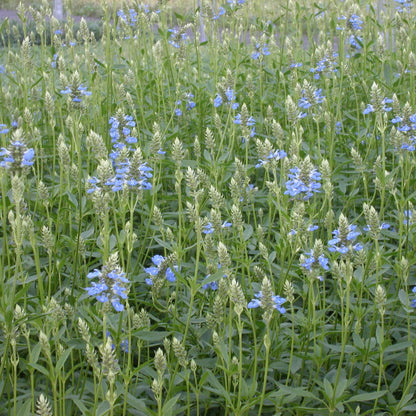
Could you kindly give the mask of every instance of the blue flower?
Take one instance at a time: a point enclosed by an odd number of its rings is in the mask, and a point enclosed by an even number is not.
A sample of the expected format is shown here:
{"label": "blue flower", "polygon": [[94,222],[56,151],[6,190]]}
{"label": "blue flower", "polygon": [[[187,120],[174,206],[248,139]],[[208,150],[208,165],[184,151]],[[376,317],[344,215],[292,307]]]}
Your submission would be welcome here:
{"label": "blue flower", "polygon": [[[390,224],[384,223],[384,221],[381,225],[380,223],[379,229],[382,230],[390,228]],[[363,226],[363,231],[367,231],[366,232],[370,231],[370,226],[367,224],[364,228]]]}
{"label": "blue flower", "polygon": [[348,22],[350,27],[354,30],[362,30],[362,26],[363,22],[359,16],[355,14],[352,14]]}
{"label": "blue flower", "polygon": [[321,184],[319,181],[321,180],[321,175],[317,169],[313,168],[307,175],[303,175],[298,167],[293,167],[295,168],[290,169],[289,179],[286,183],[286,190],[283,194],[288,194],[292,197],[299,195],[305,200],[309,199],[316,193],[320,192]]}
{"label": "blue flower", "polygon": [[321,254],[318,256],[315,255],[313,249],[309,252],[305,252],[304,257],[303,255],[301,266],[306,269],[306,270],[311,271],[312,267],[316,266],[320,266],[321,268],[325,270],[329,270],[328,262],[329,262],[328,258],[323,254]]}
{"label": "blue flower", "polygon": [[25,167],[31,166],[34,164],[34,160],[35,152],[33,148],[28,148],[24,142],[20,140],[14,140],[7,149],[3,147],[0,150],[0,158],[2,155],[3,159],[0,163],[0,167],[10,168],[14,168],[18,170]]}
{"label": "blue flower", "polygon": [[77,86],[68,85],[65,89],[60,91],[62,95],[63,94],[66,94],[71,95],[72,101],[77,103],[81,102],[82,95],[83,96],[90,96],[92,93],[86,89],[88,88],[82,84],[80,84],[80,85],[76,87]]}
{"label": "blue flower", "polygon": [[403,13],[405,11],[409,13],[412,6],[413,6],[412,1],[404,0],[393,0],[396,2],[400,4],[400,5],[396,7],[396,9],[399,13]]}
{"label": "blue flower", "polygon": [[404,217],[403,224],[405,225],[412,224],[412,220],[413,212],[412,210],[404,210]]}
{"label": "blue flower", "polygon": [[336,134],[340,134],[342,130],[342,124],[339,120],[337,123],[336,121],[335,128],[335,132]]}
{"label": "blue flower", "polygon": [[[286,299],[281,297],[277,295],[274,295],[273,298],[274,304],[274,308],[278,310],[283,315],[286,311],[284,307],[282,306],[286,301]],[[247,306],[249,309],[254,308],[262,307],[262,301],[261,303],[262,296],[262,292],[260,291],[254,295],[256,299],[253,299],[249,302]]]}
{"label": "blue flower", "polygon": [[128,353],[129,351],[129,344],[128,339],[125,339],[120,342],[120,346],[121,350],[125,353]]}
{"label": "blue flower", "polygon": [[372,105],[370,104],[369,103],[363,112],[364,115],[365,113],[365,115],[370,113],[375,111],[374,110],[374,109]]}
{"label": "blue flower", "polygon": [[224,15],[226,12],[224,8],[225,7],[220,7],[219,10],[218,14],[213,16],[213,20],[216,20],[220,18],[220,16]]}
{"label": "blue flower", "polygon": [[353,244],[356,239],[361,233],[358,231],[356,231],[357,227],[356,225],[351,225],[351,223],[348,227],[348,235],[341,237],[339,229],[334,230],[332,233],[334,238],[328,241],[328,246],[329,244],[328,250],[331,252],[338,252],[341,254],[345,254],[352,250],[359,251],[363,249],[363,245],[359,243]]}
{"label": "blue flower", "polygon": [[[413,299],[410,304],[410,305],[412,308],[416,308],[416,299]],[[416,293],[416,285],[414,288],[413,286],[412,293]]]}
{"label": "blue flower", "polygon": [[272,149],[266,159],[267,160],[259,159],[259,163],[254,166],[257,168],[261,167],[267,164],[268,162],[275,161],[285,158],[287,155],[285,151],[281,150],[277,150],[273,151]]}
{"label": "blue flower", "polygon": [[181,44],[186,44],[189,38],[188,37],[187,33],[183,32],[183,31],[176,28],[172,28],[174,29],[169,29],[167,30],[171,33],[170,38],[171,39],[167,42],[176,48],[180,48]]}
{"label": "blue flower", "polygon": [[107,266],[103,266],[102,270],[94,269],[94,271],[87,274],[87,279],[93,279],[98,278],[99,282],[91,282],[91,286],[85,288],[89,296],[95,296],[96,300],[102,303],[110,302],[116,311],[120,312],[124,310],[124,306],[120,301],[127,299],[129,280],[125,277],[125,273],[118,268],[108,271]]}
{"label": "blue flower", "polygon": [[[250,131],[250,137],[254,137],[255,133],[255,128],[254,126],[256,121],[255,120],[251,115],[244,123],[241,118],[241,114],[239,113],[235,116],[234,123],[235,124],[241,125],[244,127],[252,127],[252,129]],[[243,136],[243,143],[245,138]]]}
{"label": "blue flower", "polygon": [[[392,103],[393,100],[389,98],[385,97],[382,101],[383,106],[382,111],[388,112],[392,110],[392,107],[389,107],[385,105],[388,104]],[[363,114],[368,114],[375,111],[375,110],[372,104],[368,104],[364,111],[363,110]]]}
{"label": "blue flower", "polygon": [[120,312],[124,310],[124,305],[121,304],[119,300],[120,299],[114,298],[111,301],[112,304],[114,308],[117,312]]}
{"label": "blue flower", "polygon": [[336,73],[338,71],[335,67],[336,61],[335,63],[335,58],[337,58],[338,54],[334,52],[331,60],[327,55],[318,62],[315,67],[311,68],[310,72],[314,74],[314,78],[317,80],[320,79],[322,73],[323,75],[324,73],[328,75],[332,73]]}
{"label": "blue flower", "polygon": [[56,54],[54,54],[53,57],[53,59],[51,63],[51,67],[55,69],[56,67],[58,55]]}
{"label": "blue flower", "polygon": [[125,143],[132,144],[137,142],[137,138],[132,136],[130,127],[135,127],[136,124],[132,116],[128,115],[119,115],[110,117],[109,124],[111,125],[110,129],[109,134],[112,140],[113,148],[122,149],[125,145]]}
{"label": "blue flower", "polygon": [[203,233],[206,234],[212,234],[214,231],[213,227],[211,222],[209,222],[202,228],[204,228]]}
{"label": "blue flower", "polygon": [[[153,281],[152,276],[158,276],[159,274],[164,272],[167,281],[172,282],[176,282],[176,277],[174,271],[170,267],[166,267],[164,263],[166,259],[160,255],[156,255],[152,257],[153,266],[144,269],[147,274],[151,275],[145,280],[147,284],[151,286],[153,285]],[[173,268],[177,273],[178,267],[176,264]]]}
{"label": "blue flower", "polygon": [[[111,126],[109,132],[114,150],[108,155],[112,161],[115,175],[103,181],[94,176],[87,181],[93,186],[86,193],[92,193],[98,190],[104,189],[106,191],[110,190],[116,192],[123,190],[126,187],[139,190],[143,189],[147,190],[152,188],[152,184],[148,181],[152,176],[152,168],[148,166],[146,162],[139,164],[135,151],[131,158],[127,152],[133,150],[130,145],[137,142],[137,138],[133,136],[131,128],[136,126],[132,116],[124,115],[118,113],[115,117],[111,117],[109,122]],[[159,152],[163,152],[160,148]]]}
{"label": "blue flower", "polygon": [[34,163],[34,159],[35,153],[33,148],[30,148],[25,151],[23,155],[21,165],[24,166],[32,166]]}
{"label": "blue flower", "polygon": [[[212,281],[214,282],[207,283],[202,286],[202,289],[205,290],[209,289],[209,288],[214,291],[218,289],[218,285],[217,281]],[[210,274],[208,274],[204,279],[204,280],[210,277]]]}
{"label": "blue flower", "polygon": [[227,0],[227,2],[229,5],[231,9],[237,8],[239,6],[244,4],[245,2],[245,0]]}
{"label": "blue flower", "polygon": [[270,50],[269,52],[267,44],[260,45],[262,44],[258,43],[255,46],[256,51],[252,53],[251,58],[255,60],[257,60],[261,57],[270,55]]}
{"label": "blue flower", "polygon": [[[193,101],[194,97],[195,96],[191,93],[187,93],[185,94],[184,94],[185,106],[186,110],[191,110],[196,107],[196,103]],[[178,116],[182,116],[183,114],[182,110],[180,108],[176,108],[175,111],[175,115]],[[182,105],[182,100],[177,100],[176,104],[178,107]]]}
{"label": "blue flower", "polygon": [[0,124],[0,134],[5,134],[9,132],[9,129],[8,129],[6,124]]}
{"label": "blue flower", "polygon": [[302,92],[303,96],[299,99],[298,104],[299,107],[303,109],[307,109],[314,105],[324,102],[323,101],[325,97],[326,96],[322,96],[322,89],[314,89],[313,92],[312,96],[306,96],[304,89]]}
{"label": "blue flower", "polygon": [[222,99],[221,95],[217,94],[214,100],[214,107],[218,107],[221,106],[223,100]]}
{"label": "blue flower", "polygon": [[89,296],[94,296],[100,294],[104,291],[108,290],[108,288],[106,284],[104,283],[100,283],[98,284],[94,282],[92,282],[90,287],[86,288],[87,291]]}
{"label": "blue flower", "polygon": [[214,100],[214,107],[218,107],[221,106],[225,99],[226,100],[227,100],[225,104],[230,105],[232,109],[236,109],[240,106],[239,105],[236,101],[235,103],[236,97],[235,92],[231,88],[227,88],[227,90],[221,94],[217,94]]}

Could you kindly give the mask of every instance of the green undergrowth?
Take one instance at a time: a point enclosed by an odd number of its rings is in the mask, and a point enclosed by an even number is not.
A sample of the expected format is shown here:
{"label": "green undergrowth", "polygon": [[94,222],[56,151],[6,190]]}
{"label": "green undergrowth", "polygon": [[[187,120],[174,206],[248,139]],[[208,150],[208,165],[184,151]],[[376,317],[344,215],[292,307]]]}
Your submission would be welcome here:
{"label": "green undergrowth", "polygon": [[416,11],[412,4],[392,1],[378,8],[371,2],[346,0],[315,3],[277,2],[272,13],[250,1],[193,4],[183,13],[171,5],[131,3],[122,8],[107,7],[100,21],[53,20],[50,8],[20,9],[21,21],[3,23],[0,29],[0,233],[0,407],[7,415],[189,415],[412,415],[415,411],[415,225],[416,59],[414,54]]}

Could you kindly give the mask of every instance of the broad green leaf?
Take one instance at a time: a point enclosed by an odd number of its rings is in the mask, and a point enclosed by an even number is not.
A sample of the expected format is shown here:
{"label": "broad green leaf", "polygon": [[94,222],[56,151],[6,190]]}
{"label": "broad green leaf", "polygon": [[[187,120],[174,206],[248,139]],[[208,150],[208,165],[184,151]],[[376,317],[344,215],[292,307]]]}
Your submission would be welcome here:
{"label": "broad green leaf", "polygon": [[324,380],[324,386],[325,392],[327,399],[332,399],[334,391],[332,385],[326,377]]}
{"label": "broad green leaf", "polygon": [[413,345],[414,343],[410,341],[402,341],[404,342],[397,343],[389,346],[384,349],[384,353],[389,353],[399,351],[406,351],[409,347]]}
{"label": "broad green leaf", "polygon": [[337,401],[341,398],[344,393],[346,389],[348,384],[348,380],[346,378],[342,377],[338,382],[338,383],[335,390],[335,397]]}
{"label": "broad green leaf", "polygon": [[[31,416],[31,404],[32,400],[30,399],[26,401],[21,405],[20,406],[20,402],[17,406],[17,416]],[[13,410],[11,414],[15,414],[13,412]]]}
{"label": "broad green leaf", "polygon": [[[225,398],[227,403],[231,403],[231,399],[229,394],[226,390],[224,386],[220,383],[215,375],[209,370],[207,371],[208,375],[207,381],[213,388],[212,392],[213,391],[221,397]],[[212,390],[208,387],[207,385],[207,390]]]}
{"label": "broad green leaf", "polygon": [[143,399],[139,399],[134,396],[130,393],[128,393],[127,396],[127,403],[131,408],[144,414],[145,415],[151,415],[155,414],[155,413],[146,407],[145,402]]}
{"label": "broad green leaf", "polygon": [[27,363],[28,367],[30,368],[30,367],[36,370],[47,377],[48,379],[49,377],[49,371],[44,367],[38,364],[34,363]]}
{"label": "broad green leaf", "polygon": [[246,226],[245,227],[243,233],[244,241],[246,241],[252,236],[253,232],[253,228],[250,224]]}
{"label": "broad green leaf", "polygon": [[87,415],[89,410],[85,404],[84,404],[83,400],[78,397],[77,395],[73,394],[69,395],[67,395],[65,396],[67,400],[72,400],[73,402],[78,408],[82,413],[83,415]]}
{"label": "broad green leaf", "polygon": [[392,393],[402,386],[402,382],[406,374],[405,369],[398,374],[390,384],[389,389]]}
{"label": "broad green leaf", "polygon": [[165,416],[173,416],[175,415],[174,410],[177,402],[180,396],[180,394],[177,394],[177,395],[168,400],[166,403],[164,403],[162,410],[162,414]]}
{"label": "broad green leaf", "polygon": [[168,337],[171,335],[171,332],[165,331],[155,331],[139,330],[141,331],[134,332],[133,335],[140,339],[144,341],[153,342],[159,342]]}
{"label": "broad green leaf", "polygon": [[378,391],[367,393],[358,394],[349,398],[348,399],[344,401],[344,403],[355,402],[368,401],[375,400],[383,396],[387,393],[387,389],[382,391]]}
{"label": "broad green leaf", "polygon": [[109,412],[110,408],[110,406],[108,402],[106,401],[102,401],[98,406],[96,411],[95,416],[103,416]]}
{"label": "broad green leaf", "polygon": [[293,395],[297,397],[302,397],[307,398],[316,399],[316,396],[312,393],[300,387],[293,387],[281,385],[279,385],[278,391],[283,393],[287,395]]}
{"label": "broad green leaf", "polygon": [[68,358],[73,348],[74,347],[71,347],[67,348],[59,359],[56,365],[56,372],[58,373],[61,369]]}

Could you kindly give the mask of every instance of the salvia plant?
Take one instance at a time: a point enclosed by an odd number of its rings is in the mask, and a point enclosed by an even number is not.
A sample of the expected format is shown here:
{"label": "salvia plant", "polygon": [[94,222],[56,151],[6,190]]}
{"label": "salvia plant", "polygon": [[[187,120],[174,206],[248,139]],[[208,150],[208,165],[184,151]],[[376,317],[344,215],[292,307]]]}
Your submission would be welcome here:
{"label": "salvia plant", "polygon": [[[23,3],[17,9],[21,34],[9,20],[0,21],[0,327],[0,415],[142,415],[146,416],[237,415],[411,415],[416,413],[416,292],[415,229],[416,69],[416,8],[413,1],[324,0],[317,2],[254,0],[173,3],[128,1],[118,11],[103,1],[102,36],[98,40],[85,20],[67,14],[63,22],[54,18],[48,1],[28,9]],[[10,42],[11,36],[22,41],[17,46]]]}

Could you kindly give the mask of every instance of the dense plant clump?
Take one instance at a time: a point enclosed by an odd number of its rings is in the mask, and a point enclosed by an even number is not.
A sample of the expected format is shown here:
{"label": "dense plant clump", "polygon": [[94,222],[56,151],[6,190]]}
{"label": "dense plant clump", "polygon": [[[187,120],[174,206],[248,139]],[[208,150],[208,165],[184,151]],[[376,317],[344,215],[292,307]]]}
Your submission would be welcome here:
{"label": "dense plant clump", "polygon": [[415,54],[416,12],[413,1],[387,1],[380,5],[358,0],[307,2],[257,2],[246,0],[224,0],[191,7],[186,14],[172,14],[165,2],[144,4],[133,1],[116,11],[105,6],[98,35],[84,18],[77,25],[70,14],[63,23],[54,18],[46,1],[35,8],[18,7],[20,22],[0,24],[0,401],[1,415],[240,415],[406,415],[415,414],[416,366],[415,158],[416,140]]}

